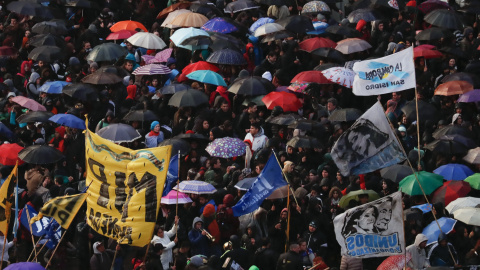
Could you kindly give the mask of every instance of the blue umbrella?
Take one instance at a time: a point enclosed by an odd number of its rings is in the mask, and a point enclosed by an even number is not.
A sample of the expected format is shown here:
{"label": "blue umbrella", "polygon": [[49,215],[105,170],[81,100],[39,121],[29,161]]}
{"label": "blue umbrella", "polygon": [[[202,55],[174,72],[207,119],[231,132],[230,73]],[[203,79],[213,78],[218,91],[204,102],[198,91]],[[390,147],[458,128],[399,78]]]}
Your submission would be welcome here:
{"label": "blue umbrella", "polygon": [[219,17],[216,17],[206,22],[201,28],[202,29],[206,31],[213,32],[228,34],[239,30],[237,27],[223,18]]}
{"label": "blue umbrella", "polygon": [[212,194],[216,192],[216,190],[214,186],[206,182],[197,180],[186,180],[181,182],[172,189],[185,193],[202,194]]}
{"label": "blue umbrella", "polygon": [[260,18],[255,22],[251,25],[249,29],[251,33],[254,33],[257,28],[265,24],[269,23],[273,23],[275,21],[271,18],[267,17],[264,17]]}
{"label": "blue umbrella", "polygon": [[[429,245],[437,242],[440,231],[436,221],[432,221],[429,225],[425,227],[422,233],[423,234],[427,236],[428,240],[427,245]],[[453,229],[457,221],[457,220],[450,218],[443,217],[439,219],[438,218],[438,222],[442,231],[446,234],[450,233]]]}
{"label": "blue umbrella", "polygon": [[5,136],[5,137],[9,139],[13,139],[14,137],[14,133],[4,124],[0,122],[0,134]]}
{"label": "blue umbrella", "polygon": [[214,52],[208,57],[206,61],[210,63],[225,65],[245,65],[246,61],[242,54],[238,51],[227,48],[225,49],[219,50]]}
{"label": "blue umbrella", "polygon": [[198,70],[186,75],[187,78],[198,81],[204,83],[227,87],[227,86],[223,78],[217,73],[210,70]]}
{"label": "blue umbrella", "polygon": [[427,213],[431,211],[432,207],[432,204],[429,204],[428,203],[424,204],[410,207],[412,208],[416,208],[420,209],[423,213]]}
{"label": "blue umbrella", "polygon": [[49,118],[49,120],[55,123],[66,126],[72,128],[80,129],[85,130],[86,128],[85,121],[84,121],[76,116],[71,114],[57,114]]}
{"label": "blue umbrella", "polygon": [[313,22],[313,25],[315,29],[316,30],[307,32],[307,34],[312,35],[319,35],[325,33],[326,28],[329,26],[327,23],[319,21],[315,22]]}
{"label": "blue umbrella", "polygon": [[448,164],[441,166],[434,170],[434,173],[442,176],[446,180],[463,180],[468,177],[474,174],[474,172],[468,167],[462,164]]}
{"label": "blue umbrella", "polygon": [[54,81],[52,82],[47,82],[41,86],[38,90],[38,91],[53,94],[61,94],[62,92],[63,87],[71,83],[63,81]]}

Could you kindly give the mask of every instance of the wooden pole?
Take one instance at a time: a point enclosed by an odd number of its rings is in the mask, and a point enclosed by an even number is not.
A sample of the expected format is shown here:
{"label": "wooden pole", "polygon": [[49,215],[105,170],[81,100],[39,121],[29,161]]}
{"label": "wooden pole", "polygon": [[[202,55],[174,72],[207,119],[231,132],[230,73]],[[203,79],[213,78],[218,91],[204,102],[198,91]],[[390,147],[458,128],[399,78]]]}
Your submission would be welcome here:
{"label": "wooden pole", "polygon": [[[49,239],[47,239],[47,240],[42,246],[38,252],[40,255],[40,253],[43,249],[47,243],[47,242],[51,240]],[[35,260],[37,258],[35,257],[31,260]]]}
{"label": "wooden pole", "polygon": [[[289,191],[291,191],[293,195],[294,193],[294,192],[287,177],[283,171],[284,170],[281,170],[284,177],[289,187]],[[275,156],[276,160],[280,167],[281,169],[281,165],[275,152],[272,149],[272,151]],[[299,205],[299,204],[295,196],[293,196],[294,199],[297,205]]]}
{"label": "wooden pole", "polygon": [[[30,217],[29,213],[28,206],[25,208],[27,212],[27,216],[30,230],[32,240],[33,248],[35,255],[36,258],[37,256],[36,247],[33,234],[32,232],[33,230],[32,231],[32,226],[30,222]],[[48,265],[47,266],[48,268]]]}
{"label": "wooden pole", "polygon": [[287,214],[288,212],[287,219],[287,225],[286,238],[287,240],[285,244],[285,252],[289,251],[288,250],[289,242],[290,222],[290,212],[291,214],[290,207],[290,186],[289,189],[287,191]]}
{"label": "wooden pole", "polygon": [[[176,212],[175,216],[178,217],[178,205],[179,193],[178,188],[179,190],[180,170],[180,149],[178,152],[178,164],[177,181],[177,185],[176,208]],[[177,238],[178,234],[178,226],[175,226],[175,222],[174,221],[175,231],[175,238]]]}
{"label": "wooden pole", "polygon": [[6,239],[7,239],[5,235],[4,234],[4,238],[2,252],[2,257],[0,263],[0,269],[3,269],[3,263],[5,248],[6,243]]}
{"label": "wooden pole", "polygon": [[[117,247],[116,246],[114,256],[112,262],[112,266],[111,264],[110,270],[114,269],[115,262],[118,251]],[[119,245],[118,243],[117,246]]]}
{"label": "wooden pole", "polygon": [[46,269],[48,269],[50,265],[51,260],[53,259],[54,255],[55,254],[63,239],[65,235],[67,230],[66,229],[63,233],[61,238],[57,244],[47,264],[45,268]]}

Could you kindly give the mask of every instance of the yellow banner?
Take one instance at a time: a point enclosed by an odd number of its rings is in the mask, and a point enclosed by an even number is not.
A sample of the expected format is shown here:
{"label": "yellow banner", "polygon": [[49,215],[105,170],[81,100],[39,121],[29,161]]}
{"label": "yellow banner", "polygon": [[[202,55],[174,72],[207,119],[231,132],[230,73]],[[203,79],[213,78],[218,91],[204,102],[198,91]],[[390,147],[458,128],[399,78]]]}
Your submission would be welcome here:
{"label": "yellow banner", "polygon": [[62,228],[67,229],[68,228],[87,197],[87,192],[86,193],[68,196],[57,197],[47,202],[40,210],[37,216],[30,219],[30,225],[42,219],[43,216],[53,217],[59,224]]}
{"label": "yellow banner", "polygon": [[101,137],[87,129],[85,133],[87,174],[87,185],[89,185],[87,203],[87,222],[95,231],[107,237],[115,239],[121,243],[142,247],[148,244],[151,238],[159,209],[171,153],[171,146],[153,148],[138,150],[132,150],[118,145]]}
{"label": "yellow banner", "polygon": [[4,183],[0,188],[0,231],[6,236],[8,232],[8,228],[10,223],[11,209],[15,202],[15,193],[14,195],[17,179],[18,169],[17,171],[18,163],[12,171],[9,176]]}

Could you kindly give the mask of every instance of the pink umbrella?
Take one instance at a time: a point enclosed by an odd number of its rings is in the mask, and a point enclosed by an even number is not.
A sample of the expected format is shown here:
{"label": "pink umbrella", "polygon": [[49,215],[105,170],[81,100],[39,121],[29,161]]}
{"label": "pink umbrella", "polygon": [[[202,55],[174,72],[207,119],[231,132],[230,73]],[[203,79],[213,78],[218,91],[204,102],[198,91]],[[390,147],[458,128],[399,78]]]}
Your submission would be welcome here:
{"label": "pink umbrella", "polygon": [[23,107],[33,111],[47,111],[46,108],[34,100],[21,96],[17,96],[12,98],[12,101],[22,106]]}
{"label": "pink umbrella", "polygon": [[165,204],[169,205],[176,204],[177,202],[177,192],[178,194],[178,204],[182,204],[191,203],[192,201],[188,195],[184,193],[176,191],[177,190],[171,190],[167,195],[161,198],[161,204]]}
{"label": "pink umbrella", "polygon": [[173,50],[172,48],[168,48],[159,52],[155,55],[155,59],[157,59],[161,62],[167,62],[168,59],[171,55]]}
{"label": "pink umbrella", "polygon": [[403,254],[399,255],[391,256],[386,259],[378,266],[377,270],[401,270],[405,267],[405,262],[407,262],[411,260],[411,254],[407,252],[406,255],[406,260],[404,255]]}
{"label": "pink umbrella", "polygon": [[150,75],[163,74],[167,74],[171,73],[171,70],[167,67],[163,65],[159,64],[150,64],[138,68],[131,74],[136,75]]}

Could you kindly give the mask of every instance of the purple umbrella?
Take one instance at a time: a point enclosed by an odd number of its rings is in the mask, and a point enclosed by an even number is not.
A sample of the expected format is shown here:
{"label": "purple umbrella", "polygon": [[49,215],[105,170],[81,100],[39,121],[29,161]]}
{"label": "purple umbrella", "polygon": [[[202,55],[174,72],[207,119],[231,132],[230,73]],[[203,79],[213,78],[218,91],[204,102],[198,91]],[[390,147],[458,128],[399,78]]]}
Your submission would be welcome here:
{"label": "purple umbrella", "polygon": [[17,263],[11,264],[4,269],[6,270],[42,270],[46,269],[39,264],[40,263],[27,262],[21,262]]}
{"label": "purple umbrella", "polygon": [[223,33],[228,34],[226,33],[231,33],[239,30],[237,27],[223,18],[216,17],[206,22],[201,28],[203,30],[211,32]]}
{"label": "purple umbrella", "polygon": [[228,137],[216,139],[207,146],[205,150],[213,157],[230,158],[240,156],[245,154],[246,150],[246,145],[241,139]]}
{"label": "purple umbrella", "polygon": [[476,102],[480,101],[480,91],[479,89],[475,89],[472,91],[470,91],[464,94],[460,95],[458,102],[466,102],[464,103],[471,102]]}
{"label": "purple umbrella", "polygon": [[150,64],[138,68],[131,74],[136,75],[147,75],[164,74],[168,74],[172,72],[169,68],[163,65],[159,64]]}

